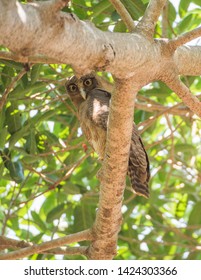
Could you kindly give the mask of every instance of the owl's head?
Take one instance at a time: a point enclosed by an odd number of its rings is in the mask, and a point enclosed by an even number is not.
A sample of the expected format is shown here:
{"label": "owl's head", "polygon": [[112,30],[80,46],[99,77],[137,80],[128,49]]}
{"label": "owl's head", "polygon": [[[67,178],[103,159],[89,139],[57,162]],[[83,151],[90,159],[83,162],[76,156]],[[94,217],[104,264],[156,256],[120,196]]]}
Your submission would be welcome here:
{"label": "owl's head", "polygon": [[95,76],[94,74],[90,74],[77,78],[76,76],[72,76],[66,83],[66,88],[67,92],[73,103],[77,106],[78,106],[85,100],[86,100],[88,95],[93,89],[98,87],[99,85],[98,81]]}

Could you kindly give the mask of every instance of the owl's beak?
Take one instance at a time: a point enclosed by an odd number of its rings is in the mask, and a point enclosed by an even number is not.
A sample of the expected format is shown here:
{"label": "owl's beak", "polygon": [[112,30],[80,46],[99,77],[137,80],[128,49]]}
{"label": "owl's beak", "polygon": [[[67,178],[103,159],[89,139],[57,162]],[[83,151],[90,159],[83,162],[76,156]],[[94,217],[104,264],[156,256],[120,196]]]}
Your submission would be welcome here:
{"label": "owl's beak", "polygon": [[86,92],[85,91],[83,88],[80,88],[80,93],[84,100],[86,100],[87,96]]}

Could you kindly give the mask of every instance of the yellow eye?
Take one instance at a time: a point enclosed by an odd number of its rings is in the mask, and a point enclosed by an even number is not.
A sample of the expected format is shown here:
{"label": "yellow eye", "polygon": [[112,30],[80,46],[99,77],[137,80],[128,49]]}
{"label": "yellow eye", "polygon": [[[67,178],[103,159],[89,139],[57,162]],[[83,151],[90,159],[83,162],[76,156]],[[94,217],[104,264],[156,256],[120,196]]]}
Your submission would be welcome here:
{"label": "yellow eye", "polygon": [[72,92],[73,92],[77,91],[78,87],[77,89],[77,85],[73,84],[71,84],[68,86],[68,90]]}
{"label": "yellow eye", "polygon": [[88,78],[89,79],[84,80],[84,85],[88,87],[92,85],[92,79]]}

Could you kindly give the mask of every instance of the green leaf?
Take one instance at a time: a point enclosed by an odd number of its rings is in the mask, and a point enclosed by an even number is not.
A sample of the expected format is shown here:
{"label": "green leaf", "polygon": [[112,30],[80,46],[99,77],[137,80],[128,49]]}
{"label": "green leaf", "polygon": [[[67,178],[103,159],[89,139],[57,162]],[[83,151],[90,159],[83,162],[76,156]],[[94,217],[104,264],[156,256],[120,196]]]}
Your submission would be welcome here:
{"label": "green leaf", "polygon": [[134,20],[138,20],[140,16],[142,16],[145,10],[146,7],[147,6],[143,4],[142,1],[138,0],[122,0],[122,2],[124,5],[126,9],[127,9],[131,16]]}
{"label": "green leaf", "polygon": [[178,27],[178,33],[182,33],[186,32],[189,28],[190,24],[191,25],[193,17],[192,14],[188,14],[190,15],[187,15],[184,19],[180,21],[177,27]]}
{"label": "green leaf", "polygon": [[[51,64],[33,65],[32,67],[20,80],[16,80],[3,108],[0,113],[0,232],[4,224],[4,233],[14,233],[17,239],[31,241],[38,243],[67,234],[71,234],[91,227],[94,223],[99,201],[99,183],[96,177],[97,168],[100,164],[95,153],[90,157],[79,164],[67,180],[63,179],[85,154],[82,144],[87,143],[88,153],[92,150],[83,135],[80,136],[80,124],[69,99],[65,99],[65,90],[62,85],[66,77],[73,75],[73,69],[67,65]],[[151,259],[201,259],[201,254],[199,249],[187,255],[189,241],[193,239],[195,244],[200,244],[201,238],[199,211],[201,198],[200,178],[201,162],[201,146],[200,141],[201,122],[190,115],[181,115],[178,109],[186,109],[183,103],[172,111],[165,111],[165,106],[172,107],[181,101],[178,96],[163,83],[156,81],[143,87],[139,92],[137,104],[138,108],[135,112],[135,121],[146,129],[141,136],[149,157],[152,177],[149,183],[150,193],[150,199],[146,200],[133,194],[128,178],[122,207],[123,217],[121,230],[118,240],[118,254],[115,258],[120,260]],[[128,31],[111,2],[107,0],[77,0],[61,11],[65,12],[74,13],[81,19],[92,20],[100,30],[120,32]],[[195,8],[195,2],[187,0],[179,0],[179,11],[174,1],[170,1],[167,18],[168,27],[167,34],[169,38],[174,38],[199,26],[201,22],[200,5]],[[0,60],[0,99],[5,91],[5,86],[11,85],[13,78],[23,69],[23,65],[12,61]],[[149,0],[122,0],[133,19],[139,20],[143,15]],[[195,95],[199,95],[201,86],[201,77],[197,76],[181,77],[183,83],[189,86]],[[12,179],[11,174],[15,178],[19,177],[15,164],[19,158],[24,169],[24,181],[19,185]],[[49,259],[58,258],[52,255],[44,254],[36,254],[27,258],[36,259]],[[161,15],[158,20],[155,35],[158,39],[162,35]],[[64,232],[55,219],[64,219],[68,226]],[[6,112],[10,104],[16,108],[15,115]],[[98,73],[109,81],[113,82],[110,73]],[[59,256],[65,259],[81,259],[80,255],[74,256]],[[17,117],[19,127],[9,125]],[[27,5],[28,1],[20,0],[23,5]],[[0,47],[0,51],[8,51],[5,47]],[[57,188],[53,188],[55,181],[59,184]],[[153,105],[158,106],[159,110],[153,110]],[[145,110],[140,109],[140,104],[144,105]],[[174,131],[172,136],[169,127]],[[79,242],[83,245],[89,245],[84,242]],[[18,117],[22,112],[22,120]],[[34,208],[39,209],[35,214]],[[182,62],[185,64],[185,55]]]}
{"label": "green leaf", "polygon": [[176,207],[176,214],[175,212],[176,217],[181,218],[184,216],[188,202],[188,195],[186,194],[184,194],[178,203]]}
{"label": "green leaf", "polygon": [[184,16],[186,13],[191,2],[191,0],[180,0],[179,9],[179,14],[181,17],[185,17]]}
{"label": "green leaf", "polygon": [[192,2],[199,6],[200,8],[200,4],[201,4],[199,0],[193,0]]}
{"label": "green leaf", "polygon": [[122,32],[120,33],[125,32],[126,32],[126,28],[127,29],[124,22],[121,20],[119,21],[118,21],[114,28],[114,32]]}
{"label": "green leaf", "polygon": [[55,192],[51,192],[46,198],[42,205],[40,210],[39,215],[46,216],[47,216],[50,211],[57,206],[57,201],[56,197]]}
{"label": "green leaf", "polygon": [[169,21],[174,22],[176,18],[177,14],[176,13],[175,7],[169,0],[168,5],[168,17]]}
{"label": "green leaf", "polygon": [[99,1],[98,4],[94,5],[93,5],[92,9],[93,13],[93,17],[95,18],[101,14],[105,11],[110,7],[113,5],[107,0],[102,0],[104,1]]}
{"label": "green leaf", "polygon": [[17,141],[28,134],[29,132],[30,124],[28,124],[26,125],[19,130],[17,131],[13,134],[12,135],[9,140],[9,145],[10,149],[13,148]]}
{"label": "green leaf", "polygon": [[9,171],[11,178],[17,183],[21,183],[24,179],[24,170],[21,162],[19,161],[16,162],[8,161],[7,160],[6,167]]}
{"label": "green leaf", "polygon": [[23,163],[28,164],[32,164],[38,162],[40,160],[40,156],[36,157],[38,156],[28,155],[26,156],[24,156],[23,159]]}
{"label": "green leaf", "polygon": [[31,211],[31,213],[33,220],[39,227],[44,233],[47,229],[46,225],[40,217],[40,215],[34,211]]}
{"label": "green leaf", "polygon": [[79,186],[71,183],[72,182],[67,182],[66,184],[62,186],[62,188],[66,194],[80,194],[81,192],[81,190]]}
{"label": "green leaf", "polygon": [[37,81],[40,74],[40,73],[42,66],[41,64],[37,64],[33,66],[31,70],[31,84],[33,84]]}
{"label": "green leaf", "polygon": [[63,203],[59,205],[52,209],[47,215],[46,221],[49,223],[53,222],[55,219],[59,219],[62,214],[66,211],[66,203]]}
{"label": "green leaf", "polygon": [[[85,4],[85,1],[83,0],[74,0],[73,3],[73,7],[74,11],[79,18],[82,19],[86,19],[88,15],[87,12],[88,10]],[[86,7],[86,9],[84,8],[82,7]]]}
{"label": "green leaf", "polygon": [[14,72],[13,68],[6,66],[5,66],[2,71],[1,79],[3,84],[5,88],[11,83],[12,79],[13,75],[14,77]]}
{"label": "green leaf", "polygon": [[200,225],[201,223],[201,214],[200,216],[201,208],[201,201],[200,201],[196,203],[193,208],[190,214],[188,222],[189,225]]}
{"label": "green leaf", "polygon": [[36,244],[40,242],[44,234],[44,232],[40,233],[36,235],[33,236],[30,241],[36,243]]}
{"label": "green leaf", "polygon": [[8,133],[7,127],[5,127],[1,129],[0,132],[0,150],[3,150],[5,147],[7,137]]}
{"label": "green leaf", "polygon": [[20,129],[21,129],[23,121],[22,113],[19,110],[17,105],[18,104],[13,102],[6,110],[5,115],[6,113],[6,123],[8,126],[8,131],[11,133],[9,134],[13,134]]}
{"label": "green leaf", "polygon": [[195,155],[197,154],[197,150],[196,147],[190,144],[178,144],[176,145],[175,146],[175,151],[178,152],[182,151],[182,152],[187,154],[190,155]]}
{"label": "green leaf", "polygon": [[5,124],[5,107],[3,107],[1,111],[0,109],[0,130],[3,129],[3,128]]}
{"label": "green leaf", "polygon": [[13,229],[14,231],[18,231],[19,229],[19,221],[16,215],[15,214],[9,219],[8,223],[9,227]]}
{"label": "green leaf", "polygon": [[44,91],[46,88],[46,84],[43,82],[37,82],[32,85],[29,85],[25,88],[22,87],[21,84],[14,88],[14,90],[10,92],[9,97],[8,95],[8,100],[16,100],[16,96],[18,100],[18,98],[21,97],[21,98],[25,96],[30,95],[35,92],[37,92]]}
{"label": "green leaf", "polygon": [[21,70],[23,67],[24,66],[20,63],[13,61],[0,59],[0,64],[3,64],[9,67],[17,70]]}
{"label": "green leaf", "polygon": [[94,221],[95,217],[95,206],[89,204],[83,203],[77,206],[76,207],[74,211],[74,228],[75,232],[83,230],[88,228],[91,227]]}
{"label": "green leaf", "polygon": [[28,87],[29,82],[27,73],[23,75],[21,79],[21,84],[24,90],[27,86]]}
{"label": "green leaf", "polygon": [[33,128],[31,128],[28,137],[27,135],[27,139],[26,143],[25,148],[27,152],[28,153],[34,155],[35,155],[37,151],[37,147],[35,133],[35,129]]}

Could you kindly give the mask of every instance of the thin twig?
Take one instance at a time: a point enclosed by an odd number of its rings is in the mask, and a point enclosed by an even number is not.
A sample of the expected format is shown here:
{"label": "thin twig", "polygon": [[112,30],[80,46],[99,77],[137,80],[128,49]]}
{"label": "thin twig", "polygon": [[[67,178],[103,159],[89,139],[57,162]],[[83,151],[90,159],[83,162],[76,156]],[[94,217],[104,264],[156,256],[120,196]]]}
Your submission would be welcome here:
{"label": "thin twig", "polygon": [[175,162],[175,151],[174,146],[175,148],[174,141],[174,131],[172,127],[172,125],[169,118],[168,114],[163,115],[165,116],[167,123],[168,126],[170,131],[171,146],[170,153],[170,158],[171,162],[170,165],[170,169],[168,173],[165,182],[166,180],[165,185],[163,190],[165,191],[168,188],[170,179],[172,175],[173,167],[173,166]]}
{"label": "thin twig", "polygon": [[201,103],[197,97],[192,94],[190,90],[185,84],[180,81],[178,77],[176,77],[173,80],[169,81],[165,81],[168,86],[181,98],[184,104],[190,108],[193,113],[197,115],[201,118]]}
{"label": "thin twig", "polygon": [[5,104],[8,96],[10,92],[13,88],[16,82],[20,80],[26,73],[27,71],[23,68],[19,73],[18,75],[14,77],[9,85],[6,89],[3,95],[0,99],[0,111],[1,111]]}
{"label": "thin twig", "polygon": [[169,113],[169,111],[175,108],[177,108],[182,104],[180,103],[177,104],[171,107],[166,109],[166,108],[162,111],[161,111],[154,116],[152,116],[148,119],[142,122],[137,125],[138,128],[142,126],[143,128],[139,130],[139,132],[140,134],[144,132],[145,130],[153,124],[153,122],[157,120],[157,118],[158,118],[166,113]]}
{"label": "thin twig", "polygon": [[115,8],[118,13],[125,24],[130,32],[134,31],[135,27],[134,21],[133,20],[129,13],[125,7],[121,2],[120,0],[109,0]]}
{"label": "thin twig", "polygon": [[165,5],[162,12],[162,36],[163,38],[167,38],[168,36],[168,12],[169,0]]}
{"label": "thin twig", "polygon": [[181,107],[177,108],[165,106],[158,104],[160,105],[150,104],[151,103],[147,104],[138,102],[136,102],[135,107],[137,109],[149,112],[159,112],[168,110],[168,114],[183,116],[186,116],[190,111],[191,110],[187,107]]}
{"label": "thin twig", "polygon": [[91,154],[87,153],[83,156],[83,157],[74,164],[73,165],[66,173],[63,177],[56,181],[54,181],[48,178],[46,175],[39,172],[34,169],[31,169],[31,167],[27,167],[27,169],[36,173],[41,177],[48,182],[52,183],[51,184],[47,189],[42,192],[31,197],[28,200],[20,202],[19,204],[26,204],[30,201],[50,191],[55,189],[61,182],[67,180],[72,174],[75,169],[76,168]]}
{"label": "thin twig", "polygon": [[[2,236],[0,236],[0,250],[7,249],[13,249],[15,250],[21,248],[25,248],[30,247],[34,245],[32,242],[28,242],[23,240],[17,240]],[[87,246],[80,246],[76,247],[60,247],[48,250],[43,252],[43,253],[47,254],[51,254],[74,255],[86,255],[86,252],[88,248]]]}
{"label": "thin twig", "polygon": [[38,245],[34,245],[30,247],[20,249],[16,251],[2,254],[0,255],[0,259],[3,260],[11,260],[23,258],[28,256],[34,254],[49,250],[50,249],[56,248],[60,246],[77,242],[84,241],[88,240],[89,241],[93,239],[91,229],[86,230],[60,238],[54,240],[48,241]]}
{"label": "thin twig", "polygon": [[189,42],[196,38],[201,37],[201,27],[199,27],[195,29],[185,33],[169,41],[168,45],[173,49],[175,50],[177,48],[182,45],[184,45],[184,44]]}

